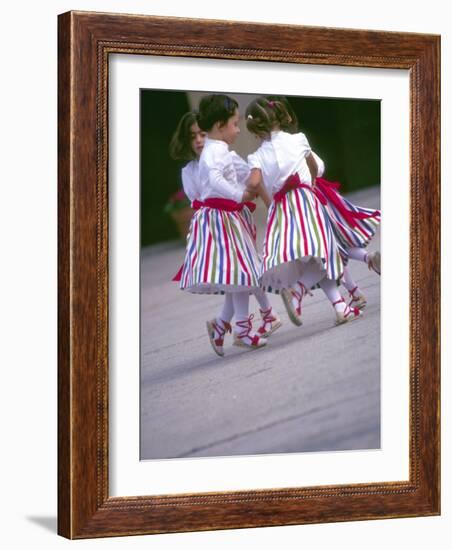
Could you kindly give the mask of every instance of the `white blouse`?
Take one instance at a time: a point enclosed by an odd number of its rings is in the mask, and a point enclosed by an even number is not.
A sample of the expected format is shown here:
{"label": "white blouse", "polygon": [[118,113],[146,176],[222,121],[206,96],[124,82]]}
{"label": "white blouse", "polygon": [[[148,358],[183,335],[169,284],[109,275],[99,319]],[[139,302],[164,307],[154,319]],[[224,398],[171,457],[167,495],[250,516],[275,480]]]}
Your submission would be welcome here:
{"label": "white blouse", "polygon": [[[302,182],[309,185],[311,184],[311,175],[306,160],[306,156],[312,152],[308,141],[303,133],[291,134],[281,131],[271,132],[270,140],[264,140],[258,150],[254,153],[248,156],[248,164],[250,169],[257,168],[261,170],[264,183],[267,190],[272,196],[281,189],[289,176],[293,174],[298,173]],[[321,176],[324,170],[324,165],[320,158],[314,153],[312,153],[318,164],[318,175]]]}
{"label": "white blouse", "polygon": [[199,161],[199,187],[200,195],[199,199],[203,201],[209,198],[223,198],[241,202],[245,186],[249,173],[249,168],[243,159],[242,159],[234,152],[229,150],[228,145],[224,141],[207,138]]}
{"label": "white blouse", "polygon": [[186,165],[182,169],[182,183],[184,191],[187,196],[192,203],[194,200],[199,199],[200,192],[199,187],[199,164],[198,160],[192,160]]}

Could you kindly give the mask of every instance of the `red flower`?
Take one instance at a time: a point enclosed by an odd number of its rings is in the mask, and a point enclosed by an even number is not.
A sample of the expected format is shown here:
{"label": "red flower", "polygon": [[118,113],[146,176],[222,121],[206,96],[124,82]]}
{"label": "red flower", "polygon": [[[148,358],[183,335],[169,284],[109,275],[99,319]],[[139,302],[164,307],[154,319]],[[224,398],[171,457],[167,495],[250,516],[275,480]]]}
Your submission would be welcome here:
{"label": "red flower", "polygon": [[165,212],[169,213],[172,211],[181,209],[187,206],[190,206],[190,202],[188,198],[182,189],[180,189],[169,197],[168,201],[164,208]]}

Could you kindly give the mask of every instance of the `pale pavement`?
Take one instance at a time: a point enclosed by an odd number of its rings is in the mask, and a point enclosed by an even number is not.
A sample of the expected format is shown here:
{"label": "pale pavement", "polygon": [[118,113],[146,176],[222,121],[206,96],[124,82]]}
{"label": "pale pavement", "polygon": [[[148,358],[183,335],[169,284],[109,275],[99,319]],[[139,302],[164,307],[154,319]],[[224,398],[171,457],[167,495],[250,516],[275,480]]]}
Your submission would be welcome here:
{"label": "pale pavement", "polygon": [[[215,355],[208,340],[205,323],[219,311],[223,297],[194,295],[181,291],[171,278],[180,266],[184,255],[183,244],[175,243],[145,248],[142,255],[141,366],[141,459],[274,453],[368,449],[380,448],[380,278],[363,263],[349,262],[353,275],[368,298],[363,318],[335,328],[333,309],[321,291],[316,289],[313,297],[306,297],[303,310],[303,326],[297,328],[289,320],[279,296],[269,295],[271,302],[283,321],[283,326],[271,337],[265,349],[249,351],[233,346],[231,336],[226,337],[224,359]],[[379,188],[373,188],[348,195],[357,205],[379,208]],[[258,303],[251,297],[250,310],[259,319]],[[379,231],[368,250],[379,249]],[[264,214],[261,210],[256,217],[261,220]]]}

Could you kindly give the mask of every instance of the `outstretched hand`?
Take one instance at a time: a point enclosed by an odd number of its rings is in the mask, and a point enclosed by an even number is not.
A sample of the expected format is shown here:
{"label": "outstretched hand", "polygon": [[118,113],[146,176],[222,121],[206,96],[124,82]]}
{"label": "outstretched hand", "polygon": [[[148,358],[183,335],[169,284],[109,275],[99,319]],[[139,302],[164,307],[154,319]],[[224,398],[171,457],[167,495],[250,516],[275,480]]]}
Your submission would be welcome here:
{"label": "outstretched hand", "polygon": [[271,205],[271,199],[263,183],[261,170],[257,168],[253,168],[247,181],[247,191],[255,196],[252,198],[259,196],[263,201],[267,208]]}

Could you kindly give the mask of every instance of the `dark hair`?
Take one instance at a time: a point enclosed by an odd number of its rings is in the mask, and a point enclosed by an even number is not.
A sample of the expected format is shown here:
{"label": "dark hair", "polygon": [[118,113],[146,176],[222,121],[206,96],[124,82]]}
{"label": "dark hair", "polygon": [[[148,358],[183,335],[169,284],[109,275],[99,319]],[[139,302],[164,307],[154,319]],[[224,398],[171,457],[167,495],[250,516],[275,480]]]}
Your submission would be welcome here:
{"label": "dark hair", "polygon": [[237,101],[226,95],[218,94],[213,94],[202,97],[199,105],[198,124],[201,129],[205,131],[211,130],[215,123],[218,122],[222,125],[226,123],[234,115],[238,105]]}
{"label": "dark hair", "polygon": [[176,130],[172,137],[169,148],[171,157],[175,160],[192,160],[196,158],[196,155],[193,150],[191,144],[191,128],[194,123],[197,123],[197,113],[194,111],[189,111],[183,115],[179,122]]}
{"label": "dark hair", "polygon": [[287,107],[287,100],[283,101],[280,98],[275,100],[262,97],[251,102],[246,109],[246,119],[247,129],[252,133],[262,137],[268,135],[271,131],[277,127],[285,131],[293,131],[293,123],[292,118]]}
{"label": "dark hair", "polygon": [[281,121],[280,126],[283,131],[294,134],[299,132],[299,125],[297,116],[290,103],[285,96],[273,95],[269,95],[264,97],[269,101],[275,102],[279,102],[283,104],[290,118],[290,122],[288,119]]}

